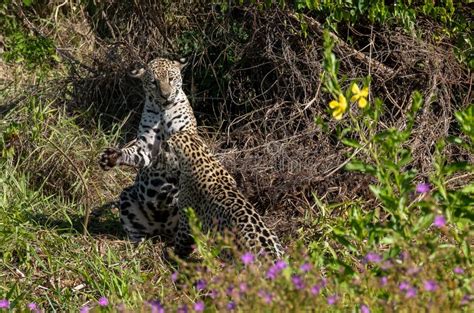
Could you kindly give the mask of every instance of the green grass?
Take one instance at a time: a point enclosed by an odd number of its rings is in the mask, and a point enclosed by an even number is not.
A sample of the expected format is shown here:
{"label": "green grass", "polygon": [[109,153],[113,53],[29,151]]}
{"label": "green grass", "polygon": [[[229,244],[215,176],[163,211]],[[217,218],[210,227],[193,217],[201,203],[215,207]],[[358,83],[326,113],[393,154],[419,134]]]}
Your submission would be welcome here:
{"label": "green grass", "polygon": [[[0,205],[1,252],[0,279],[0,298],[10,299],[12,308],[25,309],[27,303],[34,302],[48,311],[75,311],[85,305],[96,305],[98,299],[105,295],[114,306],[123,303],[134,311],[143,307],[146,300],[159,299],[169,309],[203,299],[211,311],[224,309],[232,298],[240,312],[258,308],[267,311],[298,311],[311,309],[345,311],[357,310],[363,303],[376,311],[406,310],[411,311],[421,307],[434,311],[458,310],[462,308],[467,312],[469,307],[461,304],[464,296],[470,292],[472,270],[455,243],[450,240],[439,242],[433,237],[431,244],[437,244],[434,254],[428,243],[416,242],[407,246],[403,255],[382,248],[383,258],[390,261],[364,263],[364,243],[340,239],[351,235],[350,227],[356,215],[362,211],[358,203],[340,207],[328,207],[323,211],[328,215],[313,220],[315,225],[320,225],[320,231],[311,224],[305,227],[319,233],[319,239],[312,240],[307,251],[305,237],[312,237],[307,232],[290,245],[290,264],[274,281],[266,278],[267,266],[244,266],[239,262],[233,266],[225,266],[214,259],[203,260],[204,268],[197,263],[179,265],[179,276],[177,282],[172,281],[171,274],[176,268],[163,261],[161,246],[148,241],[135,248],[119,234],[115,237],[107,234],[106,225],[118,227],[116,212],[92,221],[91,229],[102,226],[90,235],[82,235],[80,226],[84,212],[83,206],[60,197],[44,195],[42,191],[29,188],[28,177],[19,173],[4,163],[2,170],[2,185]],[[418,295],[408,300],[399,287],[404,280],[416,286]],[[433,292],[423,291],[424,280],[435,279],[439,287]],[[206,291],[196,291],[196,282],[199,278],[207,282]],[[299,291],[293,280],[296,274],[304,280],[304,287]],[[312,265],[308,273],[303,273],[298,267],[306,262]],[[327,304],[328,298],[335,295],[337,300],[335,305]],[[248,286],[244,296],[239,292],[242,282]],[[454,274],[454,267],[464,268],[464,274]],[[334,212],[341,209],[349,213],[335,217]],[[381,286],[381,277],[387,277],[387,286]],[[213,291],[219,295],[213,300],[207,293]],[[429,232],[434,236],[441,234],[433,227]],[[322,287],[323,276],[328,280]],[[316,285],[320,291],[316,294]]]}

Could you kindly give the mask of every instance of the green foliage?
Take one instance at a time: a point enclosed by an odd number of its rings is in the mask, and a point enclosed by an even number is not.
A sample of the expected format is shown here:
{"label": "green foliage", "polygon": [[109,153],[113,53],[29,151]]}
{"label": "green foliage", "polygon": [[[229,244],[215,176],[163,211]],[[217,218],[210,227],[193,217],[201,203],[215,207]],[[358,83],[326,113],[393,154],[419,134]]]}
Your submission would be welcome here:
{"label": "green foliage", "polygon": [[[402,129],[391,127],[382,130],[378,129],[383,102],[375,97],[373,103],[356,110],[350,106],[344,110],[344,117],[348,119],[336,128],[340,142],[355,150],[344,169],[360,172],[377,179],[375,183],[368,186],[379,202],[376,211],[361,214],[361,204],[349,205],[348,209],[347,222],[342,225],[331,227],[332,238],[349,251],[378,250],[382,244],[388,249],[386,255],[394,255],[403,250],[412,251],[414,245],[425,250],[430,259],[436,258],[443,249],[451,252],[456,247],[463,252],[456,257],[470,264],[471,251],[468,242],[472,230],[470,226],[474,217],[472,213],[474,198],[472,183],[460,188],[448,188],[448,182],[459,177],[469,177],[474,171],[474,166],[466,162],[447,163],[444,152],[444,139],[437,143],[434,159],[435,172],[430,178],[430,184],[417,186],[417,170],[411,165],[412,157],[408,145],[410,141],[417,112],[424,106],[424,101],[420,93],[416,92],[412,95],[412,104],[406,118],[406,123]],[[353,90],[341,91],[340,85],[337,81],[337,61],[331,51],[332,44],[330,36],[325,36],[324,84],[327,92],[334,94],[342,93],[354,103]],[[467,141],[461,137],[452,138],[451,142],[472,151],[472,132],[473,110],[471,106],[455,114]],[[444,236],[457,243],[453,246],[443,245]],[[437,234],[436,228],[443,228],[442,237]],[[442,222],[445,218],[450,227],[446,229]],[[313,250],[319,246],[315,241]],[[331,252],[335,259],[338,254]],[[436,216],[439,222],[434,222]]]}
{"label": "green foliage", "polygon": [[335,54],[332,51],[334,46],[334,42],[331,39],[328,31],[324,31],[324,56],[323,60],[324,74],[325,76],[323,80],[324,82],[325,91],[329,92],[335,97],[342,93],[339,84],[338,76],[339,62],[336,58]]}
{"label": "green foliage", "polygon": [[[455,116],[460,125],[463,132],[470,140],[472,142],[474,142],[474,104],[471,104],[469,107],[462,111],[455,113]],[[462,139],[458,137],[454,138],[449,139],[457,144],[460,144],[467,149],[470,149],[470,151],[474,151],[473,146],[469,142]]]}
{"label": "green foliage", "polygon": [[[0,4],[0,13],[3,17],[0,22],[0,26],[3,30],[5,46],[5,50],[2,56],[6,62],[17,62],[24,63],[29,70],[36,67],[45,68],[49,68],[54,61],[59,61],[53,41],[48,38],[43,37],[37,34],[32,34],[25,29],[24,28],[16,15],[11,12],[8,3]],[[24,1],[24,5],[28,6],[32,5],[33,1]]]}
{"label": "green foliage", "polygon": [[434,39],[439,39],[445,35],[449,38],[453,38],[456,43],[456,50],[459,60],[469,65],[470,69],[474,68],[474,36],[472,30],[472,23],[467,19],[469,7],[469,0],[459,1],[446,0],[440,1],[425,0],[423,1],[410,1],[396,0],[393,4],[389,4],[382,0],[341,0],[331,1],[309,0],[295,0],[294,4],[296,9],[300,11],[308,11],[324,18],[327,25],[332,29],[337,30],[339,26],[347,23],[353,25],[368,22],[380,24],[397,25],[401,25],[408,31],[412,33],[416,31],[416,22],[421,17],[426,17],[439,22],[443,27],[440,33],[433,33]]}

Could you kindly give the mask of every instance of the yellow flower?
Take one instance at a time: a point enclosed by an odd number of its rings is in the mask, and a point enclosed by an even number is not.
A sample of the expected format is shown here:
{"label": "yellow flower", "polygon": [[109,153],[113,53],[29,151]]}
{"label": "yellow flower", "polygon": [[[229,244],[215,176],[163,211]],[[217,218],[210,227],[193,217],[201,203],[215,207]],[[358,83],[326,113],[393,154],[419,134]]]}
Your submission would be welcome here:
{"label": "yellow flower", "polygon": [[354,83],[352,86],[351,90],[353,95],[351,98],[352,103],[353,102],[358,101],[358,106],[361,108],[365,108],[367,104],[367,99],[369,92],[369,91],[368,87],[364,87],[361,91],[358,86],[358,85]]}
{"label": "yellow flower", "polygon": [[342,93],[338,95],[338,101],[334,100],[333,100],[329,103],[329,107],[334,110],[332,114],[333,116],[336,120],[340,120],[345,112],[347,108],[347,101],[344,95]]}

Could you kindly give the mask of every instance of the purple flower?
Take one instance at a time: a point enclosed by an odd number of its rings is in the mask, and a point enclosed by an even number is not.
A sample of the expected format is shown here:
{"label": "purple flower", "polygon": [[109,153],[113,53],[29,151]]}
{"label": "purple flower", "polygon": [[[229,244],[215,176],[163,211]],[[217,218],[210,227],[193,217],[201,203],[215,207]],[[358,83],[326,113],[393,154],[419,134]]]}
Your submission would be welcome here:
{"label": "purple flower", "polygon": [[412,287],[407,290],[405,296],[406,294],[406,298],[412,298],[416,296],[417,294],[417,289],[414,287]]}
{"label": "purple flower", "polygon": [[325,287],[327,284],[327,279],[326,278],[322,278],[321,283],[321,287]]}
{"label": "purple flower", "polygon": [[152,300],[147,302],[151,305],[151,312],[154,313],[163,313],[165,312],[164,308],[159,300]]}
{"label": "purple flower", "polygon": [[226,294],[229,296],[231,296],[234,290],[234,285],[231,284],[226,290]]}
{"label": "purple flower", "polygon": [[196,283],[196,287],[198,291],[201,291],[205,289],[207,285],[205,280],[201,279],[199,279]]}
{"label": "purple flower", "polygon": [[33,302],[32,302],[27,305],[27,306],[30,311],[37,311],[38,309],[37,304]]}
{"label": "purple flower", "polygon": [[438,284],[433,280],[425,280],[424,283],[424,289],[427,291],[432,292],[437,290],[438,288]]}
{"label": "purple flower", "polygon": [[176,282],[178,278],[178,272],[174,272],[171,274],[171,278],[172,282]]}
{"label": "purple flower", "polygon": [[183,305],[180,307],[178,307],[177,312],[180,313],[186,313],[188,312],[188,308],[187,305],[183,304],[185,305]]}
{"label": "purple flower", "polygon": [[429,183],[419,183],[416,187],[416,192],[419,193],[425,193],[429,192],[431,188]]}
{"label": "purple flower", "polygon": [[446,226],[446,220],[444,216],[442,215],[437,215],[434,219],[433,225],[438,228],[442,228]]}
{"label": "purple flower", "polygon": [[365,256],[365,260],[370,263],[380,263],[382,261],[382,257],[378,254],[374,252],[370,252]]}
{"label": "purple flower", "polygon": [[278,273],[278,271],[272,267],[267,271],[266,277],[271,280],[274,280],[276,277]]}
{"label": "purple flower", "polygon": [[381,286],[383,286],[387,285],[388,281],[388,278],[384,276],[380,278],[380,282]]}
{"label": "purple flower", "polygon": [[267,272],[266,277],[271,280],[274,280],[278,275],[281,271],[287,267],[287,263],[286,262],[282,260],[278,260],[275,264],[271,266]]}
{"label": "purple flower", "polygon": [[460,267],[455,267],[453,271],[455,274],[459,274],[460,275],[464,274],[464,269]]}
{"label": "purple flower", "polygon": [[210,294],[209,294],[212,299],[216,299],[217,298],[219,293],[218,292],[218,291],[214,289],[210,291]]}
{"label": "purple flower", "polygon": [[236,303],[233,301],[229,301],[227,305],[227,309],[231,311],[235,310],[236,306]]}
{"label": "purple flower", "polygon": [[249,265],[253,263],[254,261],[254,256],[251,252],[247,252],[241,256],[241,261],[242,261],[244,265]]}
{"label": "purple flower", "polygon": [[109,300],[105,297],[101,297],[100,299],[99,297],[98,304],[102,307],[104,307],[108,305],[109,304]]}
{"label": "purple flower", "polygon": [[305,263],[300,266],[300,270],[305,273],[310,271],[312,267],[310,263]]}
{"label": "purple flower", "polygon": [[248,285],[244,282],[243,282],[239,284],[239,288],[240,292],[245,293],[248,289]]}
{"label": "purple flower", "polygon": [[203,301],[199,301],[194,304],[194,311],[199,312],[203,312],[205,308],[205,305]]}
{"label": "purple flower", "polygon": [[10,306],[10,302],[6,299],[0,299],[0,309],[8,309]]}
{"label": "purple flower", "polygon": [[260,290],[258,293],[259,296],[263,299],[266,304],[270,304],[272,302],[273,298],[272,294],[263,290]]}
{"label": "purple flower", "polygon": [[327,303],[330,305],[334,305],[337,301],[337,296],[335,293],[334,295],[328,296],[327,299]]}
{"label": "purple flower", "polygon": [[278,260],[275,264],[274,266],[278,269],[281,270],[285,269],[288,265],[287,264],[284,260]]}
{"label": "purple flower", "polygon": [[291,279],[293,284],[297,290],[300,290],[305,288],[303,280],[300,276],[297,275],[293,275]]}
{"label": "purple flower", "polygon": [[84,306],[80,308],[80,313],[88,313],[90,309],[88,306]]}
{"label": "purple flower", "polygon": [[462,299],[461,301],[461,305],[466,305],[470,302],[471,302],[473,297],[471,295],[465,294]]}
{"label": "purple flower", "polygon": [[165,311],[164,306],[163,308],[160,304],[159,306],[152,306],[151,311],[151,313],[164,313]]}
{"label": "purple flower", "polygon": [[362,304],[360,308],[361,313],[370,313],[370,310],[368,306],[364,304]]}
{"label": "purple flower", "polygon": [[310,290],[310,291],[312,295],[316,295],[320,293],[321,287],[319,284],[315,284],[317,285],[313,285]]}
{"label": "purple flower", "polygon": [[405,281],[404,281],[400,283],[399,286],[399,290],[401,291],[405,291],[409,289],[411,287],[409,283]]}

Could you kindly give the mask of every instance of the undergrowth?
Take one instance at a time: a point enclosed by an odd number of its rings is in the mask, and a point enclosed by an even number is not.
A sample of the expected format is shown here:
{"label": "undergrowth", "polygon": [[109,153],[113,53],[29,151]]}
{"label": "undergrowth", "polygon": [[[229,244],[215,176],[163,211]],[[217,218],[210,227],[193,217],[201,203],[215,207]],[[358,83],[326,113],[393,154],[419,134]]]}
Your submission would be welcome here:
{"label": "undergrowth", "polygon": [[[284,311],[386,312],[403,311],[473,311],[472,257],[474,190],[473,182],[474,108],[472,101],[472,34],[463,1],[416,1],[411,6],[387,4],[383,1],[266,1],[197,3],[188,5],[171,2],[70,1],[45,5],[36,1],[7,1],[1,5],[2,59],[0,66],[0,311],[141,311],[145,312]],[[132,182],[135,170],[100,171],[96,159],[105,147],[121,145],[133,137],[142,104],[141,88],[125,74],[137,63],[143,63],[156,56],[187,55],[190,61],[184,80],[203,133],[207,133],[217,154],[286,245],[286,258],[267,264],[246,250],[230,264],[217,258],[220,246],[194,227],[197,251],[188,263],[165,256],[168,249],[158,240],[148,240],[135,247],[124,236],[114,204],[120,191]]]}

